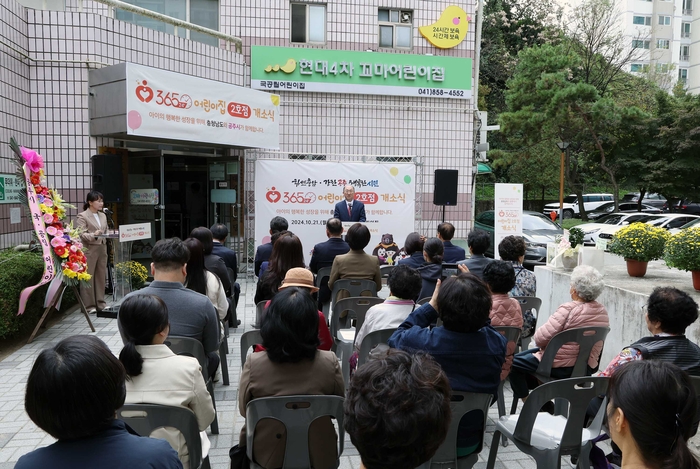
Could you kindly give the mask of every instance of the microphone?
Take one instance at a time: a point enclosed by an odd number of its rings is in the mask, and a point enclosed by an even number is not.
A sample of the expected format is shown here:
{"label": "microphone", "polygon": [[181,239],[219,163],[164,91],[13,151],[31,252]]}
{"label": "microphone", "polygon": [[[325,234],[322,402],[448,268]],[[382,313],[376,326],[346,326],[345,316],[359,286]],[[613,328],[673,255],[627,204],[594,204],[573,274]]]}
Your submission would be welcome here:
{"label": "microphone", "polygon": [[110,216],[114,213],[112,211],[107,208],[103,208],[103,212],[107,215]]}

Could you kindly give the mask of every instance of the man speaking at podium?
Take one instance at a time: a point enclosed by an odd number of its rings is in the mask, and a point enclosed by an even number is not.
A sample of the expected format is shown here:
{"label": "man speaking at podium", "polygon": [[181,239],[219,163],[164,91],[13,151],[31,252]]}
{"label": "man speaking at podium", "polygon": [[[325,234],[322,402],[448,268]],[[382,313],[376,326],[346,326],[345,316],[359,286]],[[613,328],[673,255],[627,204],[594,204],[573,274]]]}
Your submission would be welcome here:
{"label": "man speaking at podium", "polygon": [[357,200],[354,200],[355,194],[355,188],[351,185],[347,185],[344,187],[343,194],[346,200],[339,202],[335,205],[334,218],[337,218],[344,222],[365,222],[366,220],[365,208],[363,203]]}

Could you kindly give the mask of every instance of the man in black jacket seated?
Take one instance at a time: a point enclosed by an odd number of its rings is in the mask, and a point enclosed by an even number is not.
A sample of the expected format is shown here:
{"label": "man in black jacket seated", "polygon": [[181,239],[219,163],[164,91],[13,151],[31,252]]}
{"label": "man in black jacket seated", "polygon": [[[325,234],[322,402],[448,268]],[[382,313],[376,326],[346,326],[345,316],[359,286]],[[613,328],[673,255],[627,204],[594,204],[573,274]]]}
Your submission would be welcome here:
{"label": "man in black jacket seated", "polygon": [[[331,267],[336,256],[348,253],[350,249],[349,245],[342,239],[343,228],[342,223],[338,218],[329,218],[326,224],[326,233],[328,240],[322,243],[316,244],[314,247],[309,267],[314,274],[318,273],[319,269],[326,267]],[[328,286],[328,277],[322,280],[318,296],[319,310],[322,310],[322,304],[330,300],[331,292]]]}

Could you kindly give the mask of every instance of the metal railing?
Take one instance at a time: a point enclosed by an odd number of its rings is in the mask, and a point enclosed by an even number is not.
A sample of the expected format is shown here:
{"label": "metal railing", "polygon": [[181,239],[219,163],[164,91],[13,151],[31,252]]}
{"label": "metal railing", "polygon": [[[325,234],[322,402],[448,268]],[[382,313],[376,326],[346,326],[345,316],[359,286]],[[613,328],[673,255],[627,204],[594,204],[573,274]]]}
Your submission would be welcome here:
{"label": "metal railing", "polygon": [[680,61],[684,61],[685,62],[689,61],[689,55],[680,55]]}
{"label": "metal railing", "polygon": [[683,15],[685,15],[692,16],[693,12],[693,9],[683,9]]}

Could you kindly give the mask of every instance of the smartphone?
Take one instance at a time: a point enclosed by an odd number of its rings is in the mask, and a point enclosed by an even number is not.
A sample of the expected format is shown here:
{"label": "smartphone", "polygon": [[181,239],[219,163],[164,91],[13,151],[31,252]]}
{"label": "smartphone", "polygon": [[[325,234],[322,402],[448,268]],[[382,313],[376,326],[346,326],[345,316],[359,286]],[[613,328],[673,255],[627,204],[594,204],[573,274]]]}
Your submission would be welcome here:
{"label": "smartphone", "polygon": [[453,276],[459,275],[460,271],[457,264],[453,263],[444,263],[442,264],[442,268],[441,279],[444,279],[443,280],[448,277]]}

